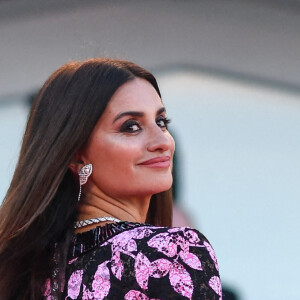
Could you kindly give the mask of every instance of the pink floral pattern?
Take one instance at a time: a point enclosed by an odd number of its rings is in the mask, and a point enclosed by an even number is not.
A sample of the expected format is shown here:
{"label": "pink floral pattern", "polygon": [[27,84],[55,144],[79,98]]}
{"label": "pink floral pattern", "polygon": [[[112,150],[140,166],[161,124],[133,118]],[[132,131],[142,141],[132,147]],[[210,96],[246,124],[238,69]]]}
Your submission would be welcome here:
{"label": "pink floral pattern", "polygon": [[147,289],[148,287],[149,273],[150,262],[146,256],[143,253],[139,252],[136,258],[135,263],[135,267],[134,265],[135,270],[135,274],[137,282],[142,289]]}
{"label": "pink floral pattern", "polygon": [[151,299],[141,292],[139,291],[134,290],[130,290],[125,296],[124,300],[161,300],[157,298],[151,298]]}
{"label": "pink floral pattern", "polygon": [[178,263],[174,263],[170,271],[170,280],[171,284],[176,292],[186,297],[191,298],[192,296],[194,287],[190,276],[186,269],[180,264]]}
{"label": "pink floral pattern", "polygon": [[172,265],[172,264],[169,260],[165,259],[157,259],[151,263],[149,270],[150,274],[151,277],[156,278],[160,278],[166,276],[169,272]]}
{"label": "pink floral pattern", "polygon": [[183,231],[184,233],[184,235],[187,239],[190,245],[197,245],[200,241],[200,240],[196,232],[192,230],[186,230],[188,231]]}
{"label": "pink floral pattern", "polygon": [[220,300],[222,300],[222,289],[220,279],[218,276],[213,276],[209,281],[209,286],[220,296],[221,296]]}
{"label": "pink floral pattern", "polygon": [[[118,297],[127,300],[156,300],[168,298],[177,299],[194,299],[194,293],[197,300],[200,292],[205,286],[205,299],[221,300],[222,294],[221,282],[218,276],[218,267],[215,254],[211,246],[201,234],[193,229],[187,227],[175,228],[167,228],[144,225],[121,232],[107,239],[93,250],[81,256],[69,259],[68,265],[72,272],[68,277],[67,294],[67,299],[100,300],[109,297],[112,289],[118,288],[124,291],[123,296]],[[169,287],[164,289],[156,289],[152,284],[164,276],[169,283]],[[123,277],[133,276],[136,283],[132,288],[123,283]],[[157,294],[156,298],[149,298],[148,290],[154,296],[156,290],[168,293],[168,296]],[[94,273],[84,278],[92,278],[88,281],[83,280],[83,274],[92,268]],[[94,254],[93,259],[82,260],[89,253]],[[105,254],[106,260],[102,262],[98,259]],[[93,262],[100,261],[95,271]],[[211,266],[204,272],[203,267],[209,264]],[[77,268],[84,265],[84,269]],[[212,261],[207,261],[209,256]],[[204,265],[202,259],[206,260]]]}
{"label": "pink floral pattern", "polygon": [[84,288],[83,295],[83,299],[88,299],[101,300],[108,295],[111,286],[110,282],[110,278],[109,271],[106,265],[107,265],[108,261],[105,261],[105,262],[99,265],[96,272],[94,276],[94,279],[92,283],[92,288],[93,290],[91,291],[85,287]]}
{"label": "pink floral pattern", "polygon": [[107,266],[107,261],[105,261],[105,262],[99,265],[97,270],[94,276],[94,280],[92,284],[92,289],[93,287],[95,299],[103,299],[108,294],[110,287],[110,277],[109,270]]}
{"label": "pink floral pattern", "polygon": [[117,279],[121,280],[124,267],[123,266],[122,262],[120,258],[120,252],[114,252],[112,256],[111,264],[111,268],[112,272]]}
{"label": "pink floral pattern", "polygon": [[202,270],[202,267],[201,262],[197,256],[192,253],[191,253],[187,251],[180,251],[179,255],[183,261],[184,262],[189,266],[194,269],[201,270]]}
{"label": "pink floral pattern", "polygon": [[181,245],[182,243],[182,237],[178,236],[175,233],[173,236],[166,232],[166,233],[159,234],[155,236],[148,241],[148,245],[151,247],[155,248],[160,252],[164,254],[169,257],[174,257],[177,253],[177,245]]}
{"label": "pink floral pattern", "polygon": [[124,299],[127,300],[149,300],[149,299],[146,295],[139,291],[133,290],[130,291],[126,294]]}
{"label": "pink floral pattern", "polygon": [[68,281],[68,295],[71,299],[75,299],[78,297],[80,290],[82,280],[83,270],[78,270],[74,272],[73,272]]}

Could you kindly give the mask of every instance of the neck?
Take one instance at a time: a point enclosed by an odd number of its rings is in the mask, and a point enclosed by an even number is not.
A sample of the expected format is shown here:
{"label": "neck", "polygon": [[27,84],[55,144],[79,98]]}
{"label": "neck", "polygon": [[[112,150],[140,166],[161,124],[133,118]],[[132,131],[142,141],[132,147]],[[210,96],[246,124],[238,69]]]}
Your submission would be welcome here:
{"label": "neck", "polygon": [[[83,220],[107,216],[111,216],[121,220],[121,221],[125,221],[143,223],[145,222],[150,202],[151,195],[142,197],[130,197],[126,199],[116,199],[102,193],[96,192],[98,193],[87,192],[84,199],[79,202],[78,207],[78,220]],[[88,230],[100,225],[98,224],[92,224],[84,228],[76,230],[78,232]],[[105,225],[104,221],[101,225]]]}

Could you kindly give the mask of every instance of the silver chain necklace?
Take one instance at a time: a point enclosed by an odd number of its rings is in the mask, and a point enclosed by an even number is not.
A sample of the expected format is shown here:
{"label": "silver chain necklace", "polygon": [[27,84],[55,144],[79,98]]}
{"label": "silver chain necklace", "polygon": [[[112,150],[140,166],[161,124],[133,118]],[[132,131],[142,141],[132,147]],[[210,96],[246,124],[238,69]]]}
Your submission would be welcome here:
{"label": "silver chain necklace", "polygon": [[104,216],[106,217],[93,218],[80,221],[77,221],[74,226],[74,229],[76,229],[87,226],[93,224],[103,222],[109,221],[114,222],[120,222],[122,221],[118,219],[110,216]]}

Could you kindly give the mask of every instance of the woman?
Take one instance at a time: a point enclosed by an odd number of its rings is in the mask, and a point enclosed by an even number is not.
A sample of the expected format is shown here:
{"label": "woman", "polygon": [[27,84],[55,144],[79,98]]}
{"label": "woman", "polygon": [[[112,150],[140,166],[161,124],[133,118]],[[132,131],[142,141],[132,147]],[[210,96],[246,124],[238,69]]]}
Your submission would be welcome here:
{"label": "woman", "polygon": [[221,299],[221,290],[217,262],[212,247],[202,234],[190,228],[171,228],[171,208],[172,160],[174,149],[174,142],[167,129],[168,121],[156,81],[151,73],[130,62],[110,59],[92,59],[81,63],[77,62],[66,64],[51,75],[39,92],[32,107],[23,141],[20,156],[14,175],[0,212],[0,299],[102,299]]}

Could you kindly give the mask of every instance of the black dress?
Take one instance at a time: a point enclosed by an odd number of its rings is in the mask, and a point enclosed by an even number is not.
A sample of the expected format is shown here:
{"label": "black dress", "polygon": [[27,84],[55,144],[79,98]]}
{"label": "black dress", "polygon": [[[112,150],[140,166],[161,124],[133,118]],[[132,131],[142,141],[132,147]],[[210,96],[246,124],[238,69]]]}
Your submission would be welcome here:
{"label": "black dress", "polygon": [[113,224],[107,224],[103,227],[98,227],[89,231],[75,235],[70,248],[68,266],[66,271],[65,284],[62,299],[119,299],[132,300],[185,299],[222,300],[222,291],[215,253],[207,239],[197,230],[186,227],[175,228],[159,227],[145,224],[126,222]]}

